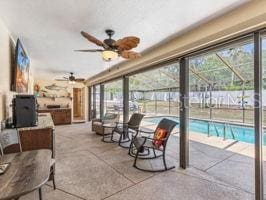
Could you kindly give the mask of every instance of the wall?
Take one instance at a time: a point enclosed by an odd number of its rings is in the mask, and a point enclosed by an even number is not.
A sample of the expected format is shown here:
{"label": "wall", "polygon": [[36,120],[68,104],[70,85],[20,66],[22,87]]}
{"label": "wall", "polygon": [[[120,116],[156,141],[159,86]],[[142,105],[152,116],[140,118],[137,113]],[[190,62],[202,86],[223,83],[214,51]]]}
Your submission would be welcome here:
{"label": "wall", "polygon": [[13,60],[14,47],[14,43],[11,38],[8,31],[0,19],[0,121],[7,118],[7,117],[11,117],[11,110],[9,106],[10,103],[14,93],[10,91],[11,77],[11,68],[14,58]]}
{"label": "wall", "polygon": [[[12,117],[12,109],[10,105],[11,105],[12,100],[13,96],[17,93],[11,91],[11,85],[12,69],[14,65],[15,43],[11,36],[10,35],[8,30],[0,19],[0,121],[1,121],[7,118]],[[28,93],[31,94],[33,93],[33,74],[30,66],[29,79],[28,86],[29,90]]]}
{"label": "wall", "polygon": [[[15,43],[11,37],[8,30],[0,19],[0,121],[7,118],[12,116],[12,110],[10,106],[13,97],[16,93],[11,91],[10,88],[11,83],[12,67],[14,63]],[[84,104],[85,110],[84,114],[85,120],[87,120],[88,112],[88,91],[84,84],[77,83],[73,86],[63,82],[54,82],[50,80],[34,80],[34,75],[31,68],[30,66],[29,83],[29,94],[33,94],[33,86],[35,82],[41,85],[50,85],[55,83],[61,86],[68,86],[67,90],[73,98],[73,87],[78,88],[84,88]],[[42,107],[45,104],[61,104],[65,106],[68,104],[72,107],[72,100],[68,98],[62,98],[54,100],[47,98],[38,99],[38,100]],[[62,94],[56,92],[57,95],[62,96]],[[23,45],[23,40],[22,43]]]}
{"label": "wall", "polygon": [[[35,81],[34,79],[34,84],[38,84],[40,86],[41,90],[43,90],[47,91],[46,95],[49,96],[56,96],[58,97],[67,96],[69,92],[70,96],[71,97],[73,97],[73,88],[84,88],[84,99],[83,101],[85,105],[84,106],[84,117],[87,122],[88,114],[88,88],[82,83],[76,83],[73,85],[68,84],[68,82],[57,81],[51,80],[40,80],[36,79]],[[40,104],[40,108],[45,108],[46,105],[61,105],[61,107],[65,107],[69,106],[69,108],[73,108],[73,101],[72,98],[47,98],[40,97],[37,99],[38,101],[39,106]],[[49,86],[53,84],[55,84],[60,87],[66,88],[66,90],[63,89],[58,91],[46,89],[45,86]],[[72,110],[72,120],[73,118],[73,109]],[[40,92],[40,96],[42,96],[42,92]]]}

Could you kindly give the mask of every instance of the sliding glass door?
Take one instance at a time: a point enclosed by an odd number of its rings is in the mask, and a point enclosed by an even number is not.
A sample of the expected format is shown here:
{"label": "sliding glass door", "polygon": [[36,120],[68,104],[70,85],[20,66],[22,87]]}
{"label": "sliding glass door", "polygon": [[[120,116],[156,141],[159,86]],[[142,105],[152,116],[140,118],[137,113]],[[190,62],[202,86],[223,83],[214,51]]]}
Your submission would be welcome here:
{"label": "sliding glass door", "polygon": [[121,79],[105,83],[104,86],[104,113],[108,113],[112,112],[119,113],[120,115],[120,120],[124,118],[122,117],[123,113],[123,104],[122,81]]}
{"label": "sliding glass door", "polygon": [[175,116],[175,117],[179,115],[179,78],[179,66],[178,62],[171,64],[167,65],[151,70],[150,70],[130,76],[129,81],[129,91],[130,97],[129,106],[130,114],[136,112],[140,112],[145,113],[146,117],[167,116]]}
{"label": "sliding glass door", "polygon": [[254,146],[255,141],[254,122],[254,112],[253,108],[254,102],[254,48],[253,37],[226,45],[219,48],[204,52],[189,59],[189,73],[190,91],[189,95],[190,105],[189,129],[190,147],[190,165],[235,188],[238,188],[251,194],[255,194],[255,188],[254,165],[255,161]]}

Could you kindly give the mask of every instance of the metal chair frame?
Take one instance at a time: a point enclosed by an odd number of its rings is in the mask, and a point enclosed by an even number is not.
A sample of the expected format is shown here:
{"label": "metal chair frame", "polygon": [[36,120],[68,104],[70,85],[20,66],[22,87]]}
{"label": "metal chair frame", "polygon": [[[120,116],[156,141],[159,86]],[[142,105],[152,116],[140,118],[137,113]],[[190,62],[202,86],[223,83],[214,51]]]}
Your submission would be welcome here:
{"label": "metal chair frame", "polygon": [[[143,119],[144,115],[139,113],[133,113],[131,117],[127,123],[120,122],[116,122],[116,126],[113,130],[111,136],[111,140],[114,142],[118,142],[118,145],[123,148],[129,148],[128,146],[124,146],[121,144],[129,142],[132,140],[132,136],[130,140],[130,132],[131,134],[131,135],[138,130],[142,119]],[[116,133],[120,135],[119,139],[118,141],[113,139],[114,135],[114,133]]]}
{"label": "metal chair frame", "polygon": [[[166,156],[166,151],[167,143],[171,133],[174,128],[178,123],[174,121],[164,118],[163,118],[158,125],[155,131],[150,131],[152,132],[138,130],[136,135],[134,136],[130,145],[130,146],[128,154],[133,157],[135,157],[134,161],[133,166],[134,167],[140,170],[148,172],[160,172],[169,170],[175,168],[175,166],[168,167],[166,161],[165,154]],[[137,166],[137,160],[140,159],[148,160],[149,159],[155,159],[161,157],[162,157],[164,167],[165,168],[156,170],[144,169]],[[155,132],[156,132],[157,128],[162,128],[166,129],[167,133],[167,134],[164,139],[160,140],[164,143],[159,147],[155,146],[156,145],[148,146],[146,144],[148,140],[152,142],[154,141],[154,137],[140,136],[138,135],[142,133],[149,134],[149,136],[154,136]],[[140,138],[142,138],[142,143],[136,146],[137,142],[139,142]],[[154,156],[149,155],[152,149],[153,155]],[[162,153],[156,155],[156,151]]]}

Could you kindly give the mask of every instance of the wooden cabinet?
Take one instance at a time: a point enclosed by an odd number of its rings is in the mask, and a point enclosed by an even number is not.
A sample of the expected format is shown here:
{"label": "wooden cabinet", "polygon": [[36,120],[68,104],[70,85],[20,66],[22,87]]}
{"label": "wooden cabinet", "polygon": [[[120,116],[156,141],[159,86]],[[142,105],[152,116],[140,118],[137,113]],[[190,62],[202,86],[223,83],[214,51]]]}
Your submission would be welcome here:
{"label": "wooden cabinet", "polygon": [[58,125],[71,124],[71,109],[41,109],[43,110],[38,110],[39,113],[50,113],[52,118],[55,125]]}

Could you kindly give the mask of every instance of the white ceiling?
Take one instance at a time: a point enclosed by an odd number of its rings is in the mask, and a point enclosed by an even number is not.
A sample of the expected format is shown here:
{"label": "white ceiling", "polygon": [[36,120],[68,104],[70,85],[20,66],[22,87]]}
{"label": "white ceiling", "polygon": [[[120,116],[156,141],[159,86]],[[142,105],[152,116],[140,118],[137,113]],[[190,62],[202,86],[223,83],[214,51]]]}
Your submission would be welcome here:
{"label": "white ceiling", "polygon": [[[102,40],[106,38],[104,31],[107,27],[116,30],[115,39],[130,35],[134,35],[140,37],[141,41],[139,45],[135,50],[140,52],[155,45],[165,39],[213,18],[226,12],[248,1],[248,0],[166,0],[63,0],[0,0],[0,17],[8,28],[13,38],[20,38],[31,59],[31,66],[36,77],[44,79],[59,77],[70,71],[75,72],[77,76],[87,78],[99,72],[108,67],[107,63],[103,61],[98,53],[81,53],[73,52],[74,49],[78,49],[95,48],[96,46],[87,42],[80,34],[81,29],[86,31]],[[110,62],[111,66],[117,62]],[[123,60],[120,57],[119,63]]]}

